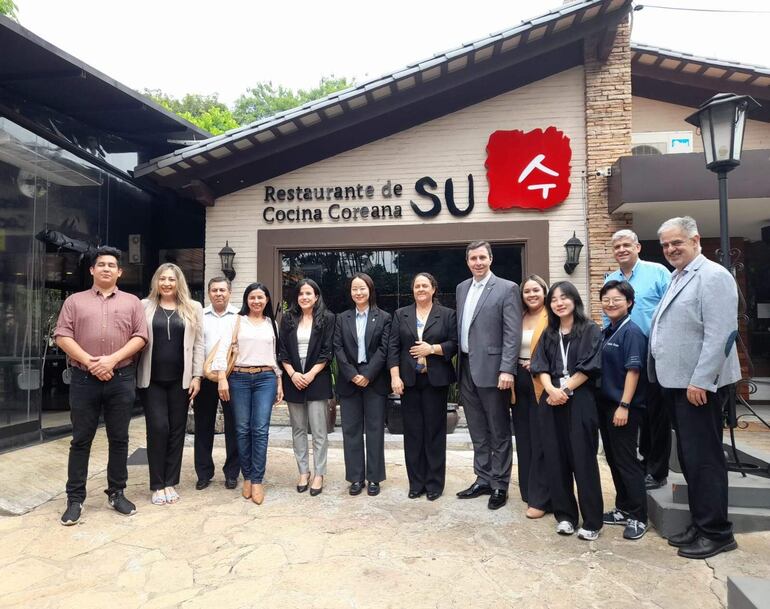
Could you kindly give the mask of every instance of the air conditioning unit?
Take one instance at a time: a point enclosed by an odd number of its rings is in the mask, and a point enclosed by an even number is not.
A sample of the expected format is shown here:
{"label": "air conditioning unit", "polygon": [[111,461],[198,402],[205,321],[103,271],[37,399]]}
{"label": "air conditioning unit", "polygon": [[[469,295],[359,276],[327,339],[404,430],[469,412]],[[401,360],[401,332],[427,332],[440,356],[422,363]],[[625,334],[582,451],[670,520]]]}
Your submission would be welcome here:
{"label": "air conditioning unit", "polygon": [[687,153],[693,152],[693,131],[677,131],[675,132],[658,132],[632,133],[632,156],[638,156],[666,154]]}

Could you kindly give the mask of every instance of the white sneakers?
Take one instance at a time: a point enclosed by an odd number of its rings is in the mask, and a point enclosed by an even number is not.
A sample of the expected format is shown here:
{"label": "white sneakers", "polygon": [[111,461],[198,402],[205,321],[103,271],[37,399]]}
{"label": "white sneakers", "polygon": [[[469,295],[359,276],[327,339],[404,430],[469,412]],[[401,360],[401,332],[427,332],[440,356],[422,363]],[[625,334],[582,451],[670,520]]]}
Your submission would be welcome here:
{"label": "white sneakers", "polygon": [[586,529],[581,527],[578,531],[577,535],[579,539],[582,539],[588,541],[594,541],[598,539],[599,535],[599,531]]}
{"label": "white sneakers", "polygon": [[575,531],[574,526],[568,521],[561,521],[557,523],[556,531],[558,534],[567,536],[568,535],[572,535]]}

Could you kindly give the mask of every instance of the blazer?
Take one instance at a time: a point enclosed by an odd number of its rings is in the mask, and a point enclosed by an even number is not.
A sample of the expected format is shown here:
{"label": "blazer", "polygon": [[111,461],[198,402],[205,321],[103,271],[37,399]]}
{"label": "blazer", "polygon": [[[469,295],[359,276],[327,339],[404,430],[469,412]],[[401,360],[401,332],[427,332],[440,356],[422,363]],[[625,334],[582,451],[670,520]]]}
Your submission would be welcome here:
{"label": "blazer", "polygon": [[647,358],[649,380],[658,382],[664,388],[686,388],[689,384],[712,392],[742,378],[735,341],[738,331],[737,318],[738,296],[734,277],[720,265],[707,259],[701,254],[692,263],[686,275],[678,281],[673,281],[653,314]]}
{"label": "blazer", "polygon": [[[185,323],[185,327],[183,343],[184,349],[184,364],[182,382],[183,389],[189,388],[192,377],[203,377],[204,351],[203,308],[197,301],[193,301],[193,305],[197,322],[194,332],[190,324]],[[142,302],[149,331],[149,336],[147,344],[141,354],[137,370],[137,387],[142,388],[148,387],[150,382],[153,344],[152,319],[157,309],[157,304],[144,298]]]}
{"label": "blazer", "polygon": [[309,371],[315,364],[323,362],[327,365],[322,369],[311,384],[304,390],[297,389],[284,369],[282,385],[284,392],[284,397],[287,402],[303,403],[307,400],[324,400],[333,397],[330,365],[333,357],[333,338],[335,326],[335,315],[327,310],[322,317],[322,329],[317,329],[314,322],[311,331],[304,370],[301,364],[298,348],[297,337],[297,327],[288,314],[284,314],[280,324],[278,361],[282,364],[289,363],[296,371],[303,372]]}
{"label": "blazer", "polygon": [[334,351],[339,371],[336,386],[337,396],[352,396],[359,388],[350,380],[359,373],[369,379],[369,385],[377,394],[386,395],[390,393],[390,385],[386,369],[388,344],[391,326],[391,314],[376,307],[370,307],[365,334],[367,362],[358,365],[358,346],[355,315],[355,309],[350,309],[337,315],[334,337]]}
{"label": "blazer", "polygon": [[[530,357],[533,358],[540,341],[541,336],[548,325],[548,316],[544,307],[534,329],[530,347]],[[538,404],[544,388],[539,378],[539,375],[531,375],[535,394]],[[516,402],[515,395],[516,397],[515,390],[512,394],[512,403]]]}
{"label": "blazer", "polygon": [[[474,311],[469,331],[469,362],[472,381],[478,387],[497,387],[500,372],[516,374],[521,340],[522,322],[522,312],[518,286],[513,282],[497,277],[491,272],[488,281]],[[466,299],[473,280],[469,278],[458,285],[456,291],[457,313],[457,341],[459,350],[461,343],[462,317]],[[460,377],[462,358],[457,358],[457,376]]]}
{"label": "blazer", "polygon": [[[423,341],[433,344],[440,344],[443,355],[427,355],[427,374],[429,383],[435,387],[447,386],[456,380],[455,372],[451,362],[452,358],[457,353],[456,315],[454,310],[434,303],[423,330]],[[416,305],[399,308],[393,315],[388,352],[388,369],[398,366],[400,376],[406,386],[411,387],[416,383],[417,373],[415,369],[416,360],[410,355],[409,350],[418,339],[417,334]]]}

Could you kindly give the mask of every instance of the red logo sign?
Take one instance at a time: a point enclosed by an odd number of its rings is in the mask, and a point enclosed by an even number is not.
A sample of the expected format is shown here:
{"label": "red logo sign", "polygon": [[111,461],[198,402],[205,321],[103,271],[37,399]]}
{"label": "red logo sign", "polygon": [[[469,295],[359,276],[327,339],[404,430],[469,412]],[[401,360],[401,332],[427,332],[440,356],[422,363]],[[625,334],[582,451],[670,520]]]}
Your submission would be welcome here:
{"label": "red logo sign", "polygon": [[486,165],[489,188],[488,203],[492,209],[508,209],[513,207],[544,210],[563,202],[569,194],[571,186],[569,179],[570,173],[571,150],[568,137],[561,131],[552,126],[544,130],[538,129],[525,133],[519,130],[495,131],[488,140]]}

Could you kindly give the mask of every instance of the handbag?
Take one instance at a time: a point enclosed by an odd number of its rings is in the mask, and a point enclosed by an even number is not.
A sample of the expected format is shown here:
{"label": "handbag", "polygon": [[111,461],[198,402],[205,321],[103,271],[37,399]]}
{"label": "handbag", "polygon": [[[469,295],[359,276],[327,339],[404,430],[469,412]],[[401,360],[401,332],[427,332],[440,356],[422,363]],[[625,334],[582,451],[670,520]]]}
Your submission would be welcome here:
{"label": "handbag", "polygon": [[[238,315],[236,321],[231,342],[227,356],[227,363],[226,376],[229,376],[233,371],[238,353],[238,333],[242,316]],[[219,341],[218,341],[211,350],[209,354],[205,359],[203,369],[205,378],[213,382],[218,382],[219,378],[219,371],[215,371],[211,369],[217,352],[219,347]]]}

